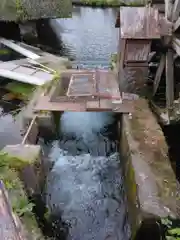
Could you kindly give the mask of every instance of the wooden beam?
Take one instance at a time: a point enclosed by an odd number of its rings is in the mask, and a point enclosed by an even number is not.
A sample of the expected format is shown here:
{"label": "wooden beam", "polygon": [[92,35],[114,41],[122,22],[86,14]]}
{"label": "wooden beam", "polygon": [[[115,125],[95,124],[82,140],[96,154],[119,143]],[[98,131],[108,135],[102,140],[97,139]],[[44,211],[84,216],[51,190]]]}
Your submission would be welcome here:
{"label": "wooden beam", "polygon": [[175,0],[175,1],[172,11],[172,20],[173,22],[177,20],[179,16],[180,10],[180,0]]}
{"label": "wooden beam", "polygon": [[166,108],[167,106],[168,110],[171,110],[173,106],[174,98],[174,65],[173,52],[170,48],[166,54]]}
{"label": "wooden beam", "polygon": [[156,94],[161,78],[163,71],[165,67],[165,55],[162,55],[158,68],[156,74],[153,85],[153,96]]}
{"label": "wooden beam", "polygon": [[165,0],[165,15],[166,19],[170,20],[171,22],[172,14],[172,0]]}
{"label": "wooden beam", "polygon": [[180,26],[180,16],[176,21],[173,26],[173,30],[176,31]]}
{"label": "wooden beam", "polygon": [[159,24],[160,32],[161,36],[172,36],[172,30],[173,26],[172,22],[167,19],[164,15],[165,14],[159,14]]}
{"label": "wooden beam", "polygon": [[172,44],[173,48],[177,54],[179,57],[180,55],[180,40],[177,38],[173,38]]}
{"label": "wooden beam", "polygon": [[6,46],[15,51],[26,57],[31,59],[36,60],[39,58],[40,58],[40,56],[27,49],[24,48],[13,42],[13,41],[2,38],[0,38],[0,43],[1,43]]}
{"label": "wooden beam", "polygon": [[127,40],[123,39],[120,38],[120,45],[121,51],[119,51],[119,56],[118,63],[117,68],[118,66],[118,83],[120,87],[120,92],[121,90],[121,85],[123,81],[124,76],[123,72],[124,64],[125,53]]}

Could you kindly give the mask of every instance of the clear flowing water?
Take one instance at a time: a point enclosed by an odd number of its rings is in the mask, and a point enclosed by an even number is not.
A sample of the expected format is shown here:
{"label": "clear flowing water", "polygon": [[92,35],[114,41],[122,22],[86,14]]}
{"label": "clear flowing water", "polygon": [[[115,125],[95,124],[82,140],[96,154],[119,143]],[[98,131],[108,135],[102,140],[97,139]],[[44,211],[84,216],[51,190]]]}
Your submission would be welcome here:
{"label": "clear flowing water", "polygon": [[52,215],[56,216],[56,225],[57,219],[61,217],[61,224],[57,229],[59,232],[56,239],[60,239],[65,229],[61,226],[66,226],[66,239],[73,240],[97,240],[102,239],[125,240],[129,239],[130,234],[128,225],[124,191],[123,184],[123,180],[120,167],[120,158],[118,150],[118,142],[116,122],[114,116],[110,113],[73,113],[67,112],[62,115],[60,123],[61,133],[60,139],[49,143],[49,158],[54,164],[47,181],[46,200]]}
{"label": "clear flowing water", "polygon": [[[114,117],[111,113],[74,113],[66,112],[61,117],[60,125],[61,133],[60,139],[48,143],[45,148],[49,153],[48,158],[53,162],[54,166],[48,177],[47,184],[46,200],[50,210],[54,218],[57,239],[60,239],[65,234],[67,239],[72,240],[102,240],[106,239],[119,240],[125,240],[129,239],[130,233],[127,218],[123,180],[120,165],[120,158],[118,148],[118,143],[117,128]],[[115,22],[117,14],[117,9],[96,9],[80,7],[74,7],[73,12],[72,19],[51,20],[51,25],[62,43],[62,54],[67,56],[74,60],[74,67],[85,68],[108,68],[110,60],[111,54],[117,51],[118,39],[118,31],[115,27]]]}
{"label": "clear flowing water", "polygon": [[[117,29],[114,27],[117,9],[96,9],[80,7],[73,7],[72,19],[67,19],[51,20],[51,25],[54,30],[59,37],[59,40],[62,44],[62,53],[75,60],[74,67],[79,66],[79,68],[96,68],[94,67],[108,68],[110,59],[111,53],[116,52],[118,38]],[[21,133],[19,127],[17,127],[13,117],[10,111],[4,109],[8,109],[13,104],[9,103],[5,104],[2,104],[0,119],[0,148],[4,147],[7,144],[16,144],[21,142]],[[5,61],[14,59],[19,58],[16,53],[12,53],[0,59]],[[0,98],[2,97],[0,92]]]}
{"label": "clear flowing water", "polygon": [[71,19],[67,19],[51,20],[51,26],[62,41],[63,51],[62,53],[75,60],[75,65],[77,65],[81,68],[96,68],[94,67],[108,68],[111,54],[117,52],[118,38],[118,29],[115,28],[115,24],[117,13],[117,9],[110,9],[112,8],[103,9],[97,8],[95,9],[87,7],[74,7],[72,17]]}

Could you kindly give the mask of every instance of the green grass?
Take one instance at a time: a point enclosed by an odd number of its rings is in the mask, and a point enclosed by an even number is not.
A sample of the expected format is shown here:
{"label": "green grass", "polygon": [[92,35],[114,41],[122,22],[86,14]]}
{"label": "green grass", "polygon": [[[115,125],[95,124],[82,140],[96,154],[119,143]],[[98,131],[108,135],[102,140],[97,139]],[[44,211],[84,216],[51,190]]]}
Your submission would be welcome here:
{"label": "green grass", "polygon": [[13,211],[18,215],[25,227],[28,232],[32,234],[32,238],[35,239],[42,239],[40,230],[37,225],[37,223],[35,219],[34,213],[32,212],[34,205],[33,203],[29,202],[28,198],[24,190],[24,188],[23,184],[19,178],[19,175],[18,170],[24,166],[27,162],[23,160],[16,158],[11,157],[6,154],[2,152],[0,152],[0,178],[3,182],[8,193],[9,200]]}
{"label": "green grass", "polygon": [[145,0],[135,0],[129,3],[125,2],[127,1],[121,0],[80,0],[80,2],[75,0],[74,3],[80,5],[90,6],[95,7],[111,7],[128,6],[143,6],[148,2]]}

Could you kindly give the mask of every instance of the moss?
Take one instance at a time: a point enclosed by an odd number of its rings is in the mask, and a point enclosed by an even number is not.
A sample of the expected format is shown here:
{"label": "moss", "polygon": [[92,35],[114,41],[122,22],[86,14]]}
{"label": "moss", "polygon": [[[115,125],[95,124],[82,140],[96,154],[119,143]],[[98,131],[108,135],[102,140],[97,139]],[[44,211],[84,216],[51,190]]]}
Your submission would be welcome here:
{"label": "moss", "polygon": [[117,53],[111,55],[110,64],[110,68],[112,71],[115,67],[117,63],[117,56],[118,58]]}
{"label": "moss", "polygon": [[13,169],[17,171],[21,170],[22,168],[31,163],[31,161],[27,159],[23,159],[12,156],[7,154],[8,153],[0,152],[0,168],[7,167],[11,169]]}
{"label": "moss", "polygon": [[25,8],[23,7],[22,2],[21,0],[16,0],[16,7],[17,21],[19,20],[24,21],[22,20],[28,19],[28,14]]}
{"label": "moss", "polygon": [[0,153],[0,175],[1,179],[4,183],[7,190],[10,202],[11,205],[13,210],[19,217],[24,226],[27,231],[27,235],[29,233],[34,237],[36,237],[32,239],[43,239],[42,236],[41,232],[37,225],[37,223],[35,219],[35,217],[32,211],[34,206],[33,204],[29,202],[26,194],[23,188],[23,185],[18,176],[18,172],[17,170],[25,164],[27,164],[27,162],[20,160],[22,159],[12,158],[7,155],[8,154]]}
{"label": "moss", "polygon": [[155,180],[158,188],[158,195],[164,204],[165,206],[169,206],[173,211],[173,207],[175,199],[178,201],[177,194],[177,184],[168,156],[168,148],[162,131],[160,127],[152,113],[146,101],[141,99],[135,105],[135,110],[130,121],[132,137],[138,144],[138,149],[139,153],[142,157],[143,161],[145,161],[148,165],[155,176]]}
{"label": "moss", "polygon": [[68,17],[71,15],[72,9],[72,5],[70,0],[49,0],[45,2],[43,1],[20,0],[1,0],[0,3],[0,19],[4,21],[14,21],[16,22],[30,20],[36,20],[38,19],[55,17],[59,18]]}
{"label": "moss", "polygon": [[84,0],[76,1],[77,0],[73,1],[74,4],[81,5],[96,7],[111,7],[128,6],[143,6],[147,3],[146,2],[145,0],[135,0],[131,2],[127,2],[122,0]]}
{"label": "moss", "polygon": [[11,91],[9,92],[13,95],[11,96],[18,99],[25,101],[29,99],[30,95],[34,92],[35,88],[35,86],[33,85],[28,84],[24,83],[21,83],[11,82],[7,84],[5,88],[6,90]]}

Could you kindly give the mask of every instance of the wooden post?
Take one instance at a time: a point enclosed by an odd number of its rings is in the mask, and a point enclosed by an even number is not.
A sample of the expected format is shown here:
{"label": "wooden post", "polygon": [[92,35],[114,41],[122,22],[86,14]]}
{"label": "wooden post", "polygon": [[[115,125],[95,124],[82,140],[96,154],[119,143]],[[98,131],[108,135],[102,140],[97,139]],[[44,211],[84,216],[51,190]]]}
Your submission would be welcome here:
{"label": "wooden post", "polygon": [[179,16],[180,10],[180,0],[175,0],[174,7],[173,5],[172,12],[172,20],[173,22],[177,20]]}
{"label": "wooden post", "polygon": [[159,66],[157,70],[153,85],[153,96],[156,94],[161,78],[163,71],[165,67],[165,55],[162,55]]}
{"label": "wooden post", "polygon": [[173,106],[174,98],[174,64],[173,51],[170,49],[168,49],[168,51],[166,55],[166,105],[169,111],[170,110],[171,110]]}
{"label": "wooden post", "polygon": [[165,0],[165,15],[166,19],[171,21],[172,17],[172,0]]}
{"label": "wooden post", "polygon": [[58,138],[60,134],[60,119],[61,113],[56,111],[53,111],[52,113],[54,125],[55,133]]}

